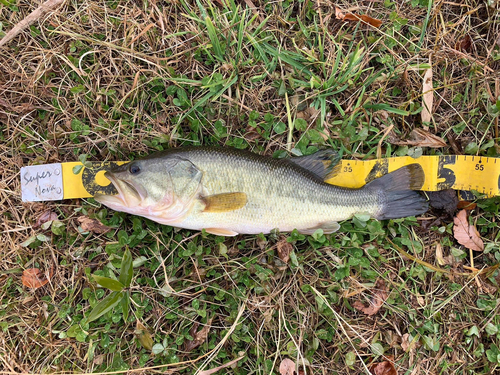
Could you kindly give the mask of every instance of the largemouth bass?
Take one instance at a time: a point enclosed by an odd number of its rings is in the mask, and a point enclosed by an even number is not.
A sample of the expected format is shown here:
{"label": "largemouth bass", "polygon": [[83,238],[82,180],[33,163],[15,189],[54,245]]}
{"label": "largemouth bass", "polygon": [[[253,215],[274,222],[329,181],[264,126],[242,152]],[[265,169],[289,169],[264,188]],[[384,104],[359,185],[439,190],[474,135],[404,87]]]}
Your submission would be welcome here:
{"label": "largemouth bass", "polygon": [[375,180],[358,189],[343,188],[324,183],[325,179],[335,171],[336,153],[330,150],[320,151],[312,155],[285,159],[277,159],[231,148],[201,147],[188,147],[160,152],[115,168],[105,174],[119,192],[115,195],[95,195],[97,201],[115,210],[142,216],[162,224],[194,230],[205,230],[210,233],[225,236],[266,233],[276,229],[282,232],[288,232],[296,229],[303,234],[311,234],[320,228],[325,233],[333,233],[339,229],[338,222],[362,213],[380,220],[423,214],[427,209],[427,203],[421,195],[411,189],[420,189],[424,181],[423,169],[417,164],[408,165]]}

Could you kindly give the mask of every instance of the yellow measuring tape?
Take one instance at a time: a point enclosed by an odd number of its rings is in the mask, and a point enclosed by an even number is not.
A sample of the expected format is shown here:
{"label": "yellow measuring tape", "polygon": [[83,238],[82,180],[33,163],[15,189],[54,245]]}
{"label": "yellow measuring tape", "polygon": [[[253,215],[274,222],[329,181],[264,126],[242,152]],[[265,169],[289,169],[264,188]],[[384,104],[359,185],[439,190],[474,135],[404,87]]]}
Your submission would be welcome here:
{"label": "yellow measuring tape", "polygon": [[[425,174],[425,181],[421,190],[426,191],[436,191],[445,189],[468,190],[474,190],[489,196],[500,196],[500,159],[474,156],[451,156],[422,156],[416,159],[409,157],[398,157],[363,161],[357,160],[342,160],[340,173],[325,182],[335,185],[350,188],[359,188],[372,180],[406,165],[416,163],[421,165]],[[104,172],[113,167],[127,162],[90,162],[76,175],[72,169],[83,164],[76,162],[26,167],[21,170],[21,185],[38,189],[28,193],[23,190],[23,201],[87,198],[97,193],[106,194],[117,193],[108,179],[104,177]],[[49,180],[56,175],[62,180],[62,189]],[[57,190],[60,194],[49,194]]]}
{"label": "yellow measuring tape", "polygon": [[488,157],[470,156],[422,156],[416,159],[409,157],[400,157],[363,161],[349,160],[342,160],[342,173],[325,182],[340,186],[357,188],[374,179],[408,164],[417,163],[421,165],[425,174],[425,181],[421,190],[426,191],[437,191],[447,189],[464,190],[468,191],[474,190],[489,196],[495,196],[500,195],[500,159]]}

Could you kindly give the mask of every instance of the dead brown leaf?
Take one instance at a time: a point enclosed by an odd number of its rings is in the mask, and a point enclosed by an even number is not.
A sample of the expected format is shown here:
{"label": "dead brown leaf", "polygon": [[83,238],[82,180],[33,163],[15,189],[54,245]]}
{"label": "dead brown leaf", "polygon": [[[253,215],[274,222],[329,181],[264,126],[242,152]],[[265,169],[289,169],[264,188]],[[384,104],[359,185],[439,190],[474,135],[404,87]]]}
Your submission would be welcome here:
{"label": "dead brown leaf", "polygon": [[436,251],[435,249],[437,263],[441,266],[445,265],[446,263],[444,259],[443,254],[442,246],[439,242],[437,243],[436,244]]}
{"label": "dead brown leaf", "polygon": [[262,137],[260,133],[254,128],[250,126],[247,126],[244,138],[248,141],[253,141]]}
{"label": "dead brown leaf", "polygon": [[35,223],[34,227],[38,227],[45,223],[50,221],[54,221],[58,219],[58,218],[57,214],[49,210],[48,210],[44,212],[38,217],[36,224]]}
{"label": "dead brown leaf", "polygon": [[455,48],[457,50],[464,52],[470,52],[472,44],[472,38],[467,34],[456,43]]}
{"label": "dead brown leaf", "polygon": [[197,327],[198,329],[199,324],[198,322],[194,323],[190,331],[190,335],[194,340],[186,341],[185,346],[185,350],[189,352],[193,350],[205,342],[207,338],[211,325],[212,319],[209,319],[202,329],[196,333]]}
{"label": "dead brown leaf", "polygon": [[343,20],[345,18],[345,14],[340,8],[336,7],[335,8],[335,15],[336,19]]}
{"label": "dead brown leaf", "polygon": [[391,134],[390,143],[398,145],[407,145],[421,147],[427,147],[436,148],[445,147],[447,144],[442,138],[422,129],[416,129],[412,130],[407,140],[403,140],[399,139],[393,134]]}
{"label": "dead brown leaf", "polygon": [[382,21],[374,18],[367,15],[358,15],[353,13],[349,13],[345,14],[342,10],[337,7],[335,7],[335,15],[336,19],[347,21],[353,21],[357,22],[361,21],[370,25],[374,27],[378,28],[382,25]]}
{"label": "dead brown leaf", "polygon": [[81,228],[85,231],[90,231],[98,234],[102,234],[106,233],[111,230],[111,228],[103,224],[99,221],[85,216],[82,216],[78,218]]}
{"label": "dead brown leaf", "polygon": [[11,40],[14,38],[21,32],[33,23],[40,19],[46,13],[54,10],[62,4],[65,0],[47,0],[31,13],[17,24],[8,32],[5,35],[0,41],[0,47],[7,44]]}
{"label": "dead brown leaf", "polygon": [[295,373],[295,369],[296,367],[295,362],[288,358],[285,358],[281,363],[279,369],[279,371],[280,375],[294,375]]}
{"label": "dead brown leaf", "polygon": [[464,210],[459,211],[454,219],[454,236],[457,241],[464,246],[469,249],[476,251],[484,251],[484,244],[475,226],[469,224],[467,216],[467,212],[464,208]]}
{"label": "dead brown leaf", "polygon": [[374,18],[367,15],[346,14],[343,20],[352,21],[360,21],[360,20],[376,28],[378,28],[382,25],[382,21]]}
{"label": "dead brown leaf", "polygon": [[102,355],[96,355],[94,359],[93,363],[98,366],[102,364],[103,363],[106,356],[105,354],[100,354]]}
{"label": "dead brown leaf", "polygon": [[293,249],[293,245],[291,243],[287,242],[286,238],[282,238],[277,244],[277,249],[279,258],[285,263],[288,263],[290,258],[290,253],[291,253]]}
{"label": "dead brown leaf", "polygon": [[36,289],[41,287],[47,284],[52,277],[54,272],[54,266],[49,271],[48,278],[40,269],[36,268],[31,268],[24,270],[21,279],[23,285],[30,288]]}
{"label": "dead brown leaf", "polygon": [[368,307],[360,301],[355,301],[352,306],[357,309],[370,316],[374,315],[379,311],[383,304],[387,299],[389,294],[388,294],[386,285],[383,279],[379,279],[375,284],[373,292],[373,297],[370,302]]}
{"label": "dead brown leaf", "polygon": [[409,333],[406,333],[402,335],[401,340],[401,347],[406,353],[410,346],[409,337]]}
{"label": "dead brown leaf", "polygon": [[442,138],[422,129],[417,129],[412,130],[409,137],[409,141],[411,145],[422,147],[429,147],[434,148],[445,147],[447,144]]}
{"label": "dead brown leaf", "polygon": [[141,344],[145,349],[151,351],[152,349],[153,344],[153,340],[151,335],[148,329],[138,320],[136,322],[136,329],[134,333]]}
{"label": "dead brown leaf", "polygon": [[391,356],[387,356],[385,361],[379,363],[375,363],[371,365],[369,369],[372,374],[375,375],[397,375],[397,372],[394,366],[394,357]]}
{"label": "dead brown leaf", "polygon": [[457,205],[458,210],[459,209],[472,210],[476,208],[477,204],[473,202],[465,201],[459,201]]}
{"label": "dead brown leaf", "polygon": [[458,202],[458,198],[456,190],[450,189],[428,192],[429,204],[432,208],[445,211],[449,215],[453,215],[457,208]]}
{"label": "dead brown leaf", "polygon": [[321,111],[313,107],[308,107],[301,111],[297,112],[296,117],[297,118],[301,118],[308,122],[309,123],[317,119],[321,112]]}
{"label": "dead brown leaf", "polygon": [[[422,103],[422,108],[421,117],[422,123],[428,123],[431,121],[433,105],[433,84],[432,67],[425,71],[423,79],[422,94],[423,92]],[[429,57],[429,62],[431,65],[431,57]]]}

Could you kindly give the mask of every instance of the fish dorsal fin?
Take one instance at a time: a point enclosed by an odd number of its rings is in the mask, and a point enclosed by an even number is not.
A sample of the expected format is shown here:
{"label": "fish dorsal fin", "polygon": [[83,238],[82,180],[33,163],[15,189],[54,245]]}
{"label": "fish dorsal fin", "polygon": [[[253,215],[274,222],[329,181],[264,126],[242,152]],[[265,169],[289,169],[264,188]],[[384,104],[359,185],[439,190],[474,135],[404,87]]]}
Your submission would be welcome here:
{"label": "fish dorsal fin", "polygon": [[330,234],[335,232],[339,230],[340,229],[340,225],[336,222],[332,221],[333,222],[324,222],[309,228],[298,230],[300,234],[306,234],[311,235],[318,229],[322,229],[324,234]]}
{"label": "fish dorsal fin", "polygon": [[235,236],[239,233],[230,230],[219,228],[205,228],[205,231],[208,233],[220,236]]}
{"label": "fish dorsal fin", "polygon": [[247,202],[247,196],[245,193],[237,192],[233,192],[231,193],[224,193],[207,196],[201,198],[205,205],[203,212],[208,212],[217,213],[233,211],[241,208],[245,206]]}
{"label": "fish dorsal fin", "polygon": [[332,178],[340,172],[341,167],[340,158],[341,158],[337,152],[333,150],[328,149],[326,150],[321,150],[311,155],[290,158],[289,161],[312,173],[323,181]]}

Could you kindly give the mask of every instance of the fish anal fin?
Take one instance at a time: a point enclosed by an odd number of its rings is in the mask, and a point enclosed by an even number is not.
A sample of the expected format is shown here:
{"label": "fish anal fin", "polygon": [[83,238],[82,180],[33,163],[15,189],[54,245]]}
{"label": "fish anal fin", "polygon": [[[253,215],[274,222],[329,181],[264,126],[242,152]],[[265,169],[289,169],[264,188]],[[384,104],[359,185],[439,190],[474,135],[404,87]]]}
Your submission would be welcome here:
{"label": "fish anal fin", "polygon": [[205,228],[205,231],[208,233],[220,236],[234,236],[238,235],[238,233],[233,231],[221,228]]}
{"label": "fish anal fin", "polygon": [[290,158],[288,160],[313,174],[317,177],[324,181],[325,180],[335,177],[341,170],[340,156],[336,151],[329,149],[319,151],[311,155]]}
{"label": "fish anal fin", "polygon": [[205,204],[204,212],[218,213],[225,212],[233,211],[241,208],[245,206],[247,202],[247,196],[245,193],[237,192],[232,192],[230,193],[224,193],[207,196],[201,198]]}
{"label": "fish anal fin", "polygon": [[317,229],[322,229],[324,234],[330,234],[335,232],[339,230],[340,229],[340,225],[336,222],[332,221],[333,222],[326,222],[320,223],[316,226],[299,230],[298,229],[299,233],[304,234],[311,235],[315,233]]}

